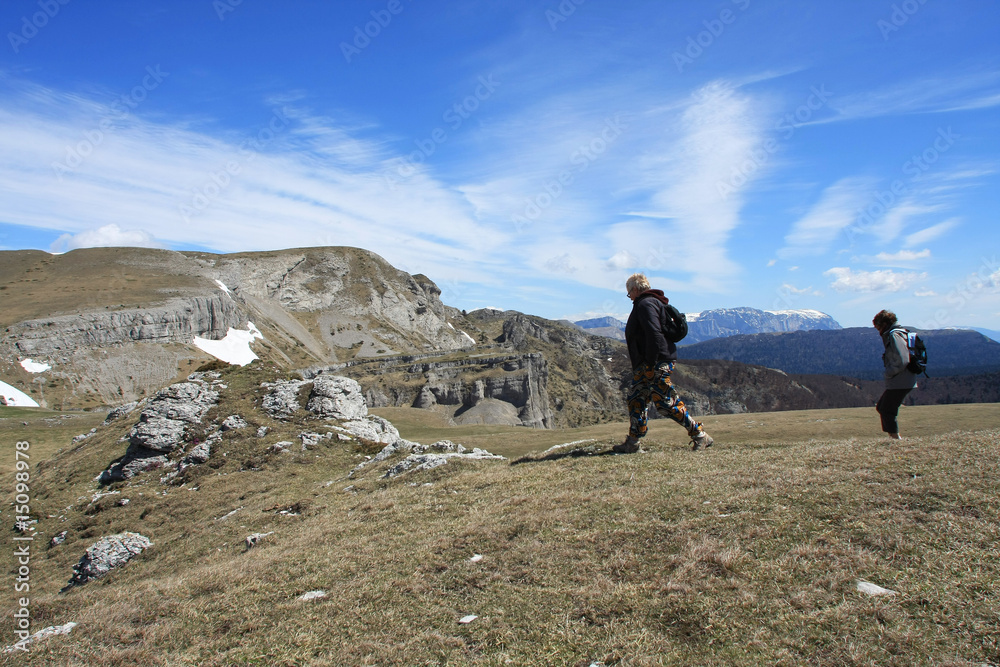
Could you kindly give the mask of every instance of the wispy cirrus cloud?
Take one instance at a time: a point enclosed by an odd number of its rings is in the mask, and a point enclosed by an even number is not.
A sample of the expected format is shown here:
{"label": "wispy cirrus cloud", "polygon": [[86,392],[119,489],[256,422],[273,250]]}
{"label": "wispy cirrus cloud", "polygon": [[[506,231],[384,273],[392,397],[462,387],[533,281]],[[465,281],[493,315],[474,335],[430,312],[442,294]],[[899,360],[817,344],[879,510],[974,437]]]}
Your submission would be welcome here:
{"label": "wispy cirrus cloud", "polygon": [[790,232],[786,235],[784,247],[778,250],[778,256],[784,260],[802,256],[815,256],[825,254],[838,236],[856,221],[857,213],[868,201],[873,184],[869,178],[849,177],[839,181],[825,190],[819,200],[805,215],[795,222]]}
{"label": "wispy cirrus cloud", "polygon": [[1000,105],[1000,74],[995,71],[983,71],[962,76],[930,76],[920,79],[913,79],[894,85],[850,95],[837,96],[830,104],[839,115],[815,121],[819,123],[917,113],[938,113],[989,108]]}
{"label": "wispy cirrus cloud", "polygon": [[904,246],[911,247],[925,245],[947,234],[951,231],[959,226],[961,222],[959,218],[951,218],[939,223],[926,227],[907,236],[904,240]]}
{"label": "wispy cirrus cloud", "polygon": [[380,141],[355,137],[354,129],[288,106],[263,116],[259,125],[243,133],[212,134],[183,123],[163,123],[136,115],[108,124],[101,121],[115,117],[114,110],[96,101],[32,85],[22,85],[0,100],[0,218],[8,223],[65,232],[56,244],[57,249],[116,243],[135,245],[194,245],[222,252],[322,245],[350,245],[375,249],[396,265],[426,272],[432,263],[444,276],[458,271],[483,276],[483,264],[467,260],[505,242],[503,232],[477,222],[463,196],[420,169],[394,190],[387,188],[380,174],[393,155]]}
{"label": "wispy cirrus cloud", "polygon": [[864,271],[855,271],[848,267],[834,267],[824,272],[824,276],[829,276],[832,280],[830,287],[837,292],[899,292],[913,287],[915,283],[926,278],[928,274],[911,272],[898,273],[890,270]]}

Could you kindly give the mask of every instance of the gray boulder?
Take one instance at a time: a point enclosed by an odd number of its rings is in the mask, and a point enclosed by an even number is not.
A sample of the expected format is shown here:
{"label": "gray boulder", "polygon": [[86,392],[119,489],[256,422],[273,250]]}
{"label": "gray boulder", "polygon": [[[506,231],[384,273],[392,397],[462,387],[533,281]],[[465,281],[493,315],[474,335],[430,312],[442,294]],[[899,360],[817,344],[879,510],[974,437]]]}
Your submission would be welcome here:
{"label": "gray boulder", "polygon": [[140,421],[133,428],[129,435],[130,444],[165,453],[172,452],[183,440],[184,432],[188,425],[199,423],[207,411],[218,402],[219,394],[208,386],[193,382],[185,382],[169,386],[156,394],[140,414]]}
{"label": "gray boulder", "polygon": [[366,418],[342,423],[342,428],[356,437],[373,442],[377,442],[389,445],[396,443],[401,438],[398,430],[386,419],[373,415]]}
{"label": "gray boulder", "polygon": [[355,420],[362,419],[367,416],[368,412],[367,406],[359,384],[355,380],[341,376],[319,375],[313,380],[313,386],[306,409],[321,418],[329,418],[341,420]]}
{"label": "gray boulder", "polygon": [[152,545],[151,541],[141,534],[130,532],[125,532],[102,538],[86,550],[85,554],[73,568],[74,573],[68,584],[63,591],[73,587],[104,576],[113,569],[120,567]]}
{"label": "gray boulder", "polygon": [[168,464],[169,460],[166,454],[139,446],[129,446],[125,456],[106,470],[102,472],[98,479],[100,483],[106,485],[118,481],[126,481],[145,471],[163,468]]}
{"label": "gray boulder", "polygon": [[274,419],[288,419],[301,408],[298,399],[298,391],[308,382],[301,380],[279,380],[273,383],[264,382],[261,386],[269,390],[262,399],[261,408]]}
{"label": "gray boulder", "polygon": [[106,425],[131,413],[137,406],[139,402],[130,402],[123,405],[118,406],[112,409],[106,416],[104,423]]}
{"label": "gray boulder", "polygon": [[239,415],[231,415],[224,420],[221,425],[221,430],[224,431],[235,430],[245,428],[250,425],[245,419]]}

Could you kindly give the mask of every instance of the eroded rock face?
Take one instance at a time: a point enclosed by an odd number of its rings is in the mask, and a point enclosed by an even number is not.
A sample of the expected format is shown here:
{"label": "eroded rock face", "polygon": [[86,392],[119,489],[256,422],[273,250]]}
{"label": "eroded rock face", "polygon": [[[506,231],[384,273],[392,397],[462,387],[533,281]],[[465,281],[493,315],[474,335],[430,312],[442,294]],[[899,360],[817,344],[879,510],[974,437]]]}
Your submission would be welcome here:
{"label": "eroded rock face", "polygon": [[152,546],[152,542],[146,537],[138,533],[130,532],[125,532],[102,538],[86,550],[77,565],[73,567],[74,573],[65,590],[104,576],[113,569],[123,565],[146,549]]}
{"label": "eroded rock face", "polygon": [[230,327],[239,327],[245,318],[233,300],[220,293],[219,295],[172,299],[162,305],[141,309],[106,312],[90,311],[78,314],[23,321],[11,327],[10,337],[16,341],[16,348],[26,356],[57,356],[71,350],[144,342],[169,343],[189,343],[196,335],[213,338],[223,338]]}

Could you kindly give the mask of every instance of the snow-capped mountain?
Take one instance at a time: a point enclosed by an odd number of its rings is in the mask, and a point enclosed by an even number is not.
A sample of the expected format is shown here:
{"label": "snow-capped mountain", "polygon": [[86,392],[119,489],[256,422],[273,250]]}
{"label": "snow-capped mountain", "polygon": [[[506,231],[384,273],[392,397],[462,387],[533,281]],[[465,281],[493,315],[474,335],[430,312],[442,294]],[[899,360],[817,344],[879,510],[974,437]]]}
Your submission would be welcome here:
{"label": "snow-capped mountain", "polygon": [[682,343],[691,344],[711,339],[735,335],[807,330],[829,330],[842,328],[838,322],[828,315],[819,311],[806,309],[796,310],[765,311],[747,307],[716,309],[688,315],[689,334]]}
{"label": "snow-capped mountain", "polygon": [[[819,311],[810,309],[767,311],[746,307],[706,310],[699,313],[686,313],[690,333],[681,344],[692,344],[712,339],[742,334],[749,334],[809,330],[830,330],[843,328],[838,322],[828,315]],[[607,317],[578,321],[575,323],[591,333],[624,340],[624,324],[614,318]]]}

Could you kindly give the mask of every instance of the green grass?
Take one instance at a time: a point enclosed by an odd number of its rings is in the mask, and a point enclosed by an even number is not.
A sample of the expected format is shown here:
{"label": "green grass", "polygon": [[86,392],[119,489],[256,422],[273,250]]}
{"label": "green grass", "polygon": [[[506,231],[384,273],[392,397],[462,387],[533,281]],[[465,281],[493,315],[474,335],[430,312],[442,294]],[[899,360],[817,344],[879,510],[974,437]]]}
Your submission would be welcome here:
{"label": "green grass", "polygon": [[0,406],[0,473],[3,479],[12,479],[15,463],[13,451],[15,443],[20,440],[30,441],[29,454],[34,462],[48,459],[60,449],[68,447],[75,436],[88,433],[91,429],[100,426],[108,411],[85,412],[81,411],[61,412],[38,408]]}
{"label": "green grass", "polygon": [[[891,444],[881,436],[873,409],[711,416],[704,422],[719,444],[705,452],[691,453],[681,428],[664,420],[652,421],[644,452],[627,456],[581,455],[536,460],[550,445],[592,439],[598,454],[624,435],[624,423],[561,431],[476,426],[448,427],[432,412],[380,409],[409,439],[427,443],[444,438],[522,460],[461,462],[388,480],[380,479],[388,463],[347,474],[373,447],[334,441],[287,455],[266,454],[267,444],[321,427],[300,420],[282,424],[252,412],[260,378],[245,369],[226,374],[229,389],[215,417],[238,412],[273,431],[258,440],[251,429],[227,434],[206,465],[183,486],[162,486],[154,472],[115,489],[122,493],[92,501],[94,475],[125,450],[119,439],[135,420],[126,418],[32,469],[33,500],[41,519],[31,561],[33,629],[76,621],[74,632],[37,644],[28,657],[5,656],[10,665],[591,665],[999,665],[1000,504],[995,477],[1000,458],[1000,410],[996,404],[903,408],[901,419],[905,441]],[[124,530],[140,531],[155,543],[138,558],[96,582],[59,594],[84,550],[100,536]],[[7,586],[0,635],[12,644],[13,584]],[[892,597],[870,597],[855,590],[860,579],[897,591]],[[7,572],[13,572],[11,532],[0,543]],[[252,532],[275,532],[248,552],[242,541]],[[64,545],[44,548],[50,535],[68,529]],[[310,590],[324,590],[327,597],[303,603],[297,597]],[[479,618],[464,626],[457,621],[470,613]],[[5,439],[0,456],[13,457]]]}

